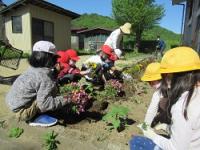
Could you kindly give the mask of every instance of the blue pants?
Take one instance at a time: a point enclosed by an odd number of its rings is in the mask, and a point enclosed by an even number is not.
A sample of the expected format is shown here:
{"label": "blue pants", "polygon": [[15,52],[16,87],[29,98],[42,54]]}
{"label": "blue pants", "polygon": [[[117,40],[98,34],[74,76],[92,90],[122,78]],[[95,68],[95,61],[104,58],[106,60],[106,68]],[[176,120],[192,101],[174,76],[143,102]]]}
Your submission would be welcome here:
{"label": "blue pants", "polygon": [[151,139],[141,136],[135,136],[130,140],[129,145],[130,143],[130,150],[161,150]]}

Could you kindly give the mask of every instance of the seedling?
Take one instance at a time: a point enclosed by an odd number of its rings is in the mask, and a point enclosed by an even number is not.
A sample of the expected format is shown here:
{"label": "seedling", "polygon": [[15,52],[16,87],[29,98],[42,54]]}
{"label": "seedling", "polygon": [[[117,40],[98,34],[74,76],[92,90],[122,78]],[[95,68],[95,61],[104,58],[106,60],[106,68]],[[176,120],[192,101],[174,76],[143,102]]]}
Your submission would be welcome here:
{"label": "seedling", "polygon": [[136,104],[141,104],[142,103],[141,100],[140,100],[136,98],[134,100]]}
{"label": "seedling", "polygon": [[17,128],[13,127],[15,128],[11,128],[9,132],[9,137],[13,138],[11,137],[13,137],[17,138],[21,136],[21,135],[24,131],[24,129],[23,128],[15,127]]}
{"label": "seedling", "polygon": [[141,124],[143,125],[141,126],[143,130],[145,130],[146,131],[148,127],[148,126],[145,122]]}
{"label": "seedling", "polygon": [[58,148],[58,146],[57,145],[61,143],[56,139],[58,135],[58,134],[53,131],[51,132],[46,134],[44,138],[45,142],[46,143],[42,146],[44,146],[46,150],[57,150]]}
{"label": "seedling", "polygon": [[0,128],[5,128],[5,120],[1,121],[0,122]]}
{"label": "seedling", "polygon": [[121,128],[125,128],[127,125],[127,121],[126,123],[127,116],[129,111],[128,108],[121,106],[113,106],[109,112],[105,115],[103,116],[102,120],[106,122],[108,126],[110,126],[109,130],[115,129],[119,131]]}
{"label": "seedling", "polygon": [[97,137],[97,141],[101,142],[107,139],[109,135],[100,135]]}
{"label": "seedling", "polygon": [[149,126],[147,123],[144,122],[140,124],[136,127],[139,127],[141,130],[145,130],[146,131]]}
{"label": "seedling", "polygon": [[117,94],[117,90],[111,85],[106,85],[104,91],[102,92],[102,96],[109,98],[114,98]]}
{"label": "seedling", "polygon": [[121,83],[117,80],[112,79],[112,80],[107,81],[107,82],[103,91],[98,92],[97,97],[97,99],[103,100],[108,99],[114,99],[114,98],[122,95],[123,96],[121,93],[125,92],[122,90],[123,86],[122,83]]}

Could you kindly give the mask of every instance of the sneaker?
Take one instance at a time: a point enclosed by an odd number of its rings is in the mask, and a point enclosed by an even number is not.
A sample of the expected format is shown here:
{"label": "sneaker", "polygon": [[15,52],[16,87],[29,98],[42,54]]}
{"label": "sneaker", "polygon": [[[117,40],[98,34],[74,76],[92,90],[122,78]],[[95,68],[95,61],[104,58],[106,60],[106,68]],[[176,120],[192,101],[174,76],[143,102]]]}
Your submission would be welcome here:
{"label": "sneaker", "polygon": [[31,126],[35,126],[48,127],[52,126],[56,124],[58,120],[57,119],[47,115],[41,115],[35,119],[31,122],[29,122],[30,127]]}

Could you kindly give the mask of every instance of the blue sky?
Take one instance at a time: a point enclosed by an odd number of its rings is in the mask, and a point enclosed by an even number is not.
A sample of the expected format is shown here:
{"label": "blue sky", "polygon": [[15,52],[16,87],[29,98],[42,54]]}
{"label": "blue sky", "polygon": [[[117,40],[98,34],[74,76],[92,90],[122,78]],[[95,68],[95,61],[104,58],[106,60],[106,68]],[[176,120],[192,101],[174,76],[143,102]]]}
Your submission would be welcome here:
{"label": "blue sky", "polygon": [[[112,16],[112,3],[111,5],[112,0],[48,0],[48,1],[64,8],[75,12],[80,14],[87,13],[95,13],[106,16]],[[163,5],[166,11],[165,10],[165,15],[160,22],[160,26],[161,26],[170,30],[176,33],[180,33],[181,31],[181,27],[182,11],[183,7],[178,5],[172,6],[171,0],[156,0],[156,3],[159,4]],[[16,0],[2,0],[7,4],[9,4],[14,2]]]}

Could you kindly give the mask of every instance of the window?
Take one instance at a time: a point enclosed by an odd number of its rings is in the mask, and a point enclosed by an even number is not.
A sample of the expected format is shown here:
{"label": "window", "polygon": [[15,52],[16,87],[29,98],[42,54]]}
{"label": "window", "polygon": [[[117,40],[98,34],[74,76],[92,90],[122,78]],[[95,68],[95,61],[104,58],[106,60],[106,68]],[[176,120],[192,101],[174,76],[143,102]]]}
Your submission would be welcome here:
{"label": "window", "polygon": [[54,24],[51,22],[45,21],[40,19],[34,18],[32,20],[32,40],[33,40],[32,42],[33,44],[38,41],[41,40],[46,40],[52,42],[54,42]]}
{"label": "window", "polygon": [[15,33],[22,33],[22,16],[12,16],[12,32]]}
{"label": "window", "polygon": [[49,41],[54,42],[54,37],[53,39],[54,35],[54,30],[53,23],[44,21],[44,40],[45,40]]}

